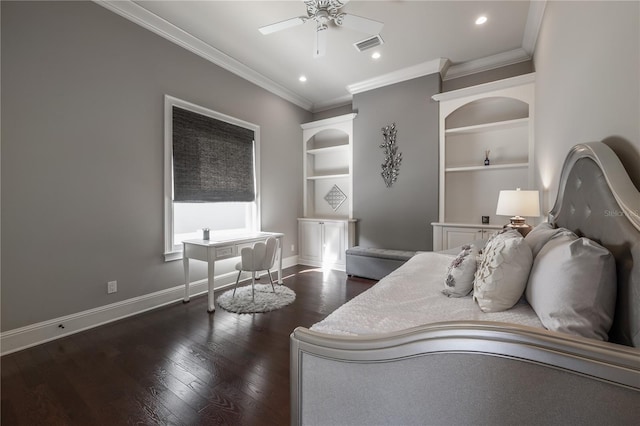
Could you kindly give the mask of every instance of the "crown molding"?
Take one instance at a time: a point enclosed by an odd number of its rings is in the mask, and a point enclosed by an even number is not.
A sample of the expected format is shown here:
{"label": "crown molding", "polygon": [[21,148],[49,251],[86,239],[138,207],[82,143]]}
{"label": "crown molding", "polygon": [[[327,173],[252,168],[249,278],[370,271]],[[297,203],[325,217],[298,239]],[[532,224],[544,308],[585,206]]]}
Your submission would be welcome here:
{"label": "crown molding", "polygon": [[452,65],[448,68],[447,72],[443,80],[449,80],[509,65],[525,61],[530,60],[531,56],[523,48],[519,48],[513,50],[482,58],[458,64]]}
{"label": "crown molding", "polygon": [[446,67],[449,60],[445,58],[438,58],[433,60],[425,62],[409,67],[360,82],[348,85],[347,89],[351,94],[355,94],[386,86],[426,75],[437,73],[441,73]]}
{"label": "crown molding", "polygon": [[97,4],[137,24],[186,49],[260,87],[306,110],[311,111],[313,106],[312,102],[305,98],[280,85],[192,35],[154,14],[130,0],[92,0]]}
{"label": "crown molding", "polygon": [[547,0],[535,0],[530,2],[528,15],[522,42],[522,48],[531,56],[533,56],[543,17],[547,2]]}

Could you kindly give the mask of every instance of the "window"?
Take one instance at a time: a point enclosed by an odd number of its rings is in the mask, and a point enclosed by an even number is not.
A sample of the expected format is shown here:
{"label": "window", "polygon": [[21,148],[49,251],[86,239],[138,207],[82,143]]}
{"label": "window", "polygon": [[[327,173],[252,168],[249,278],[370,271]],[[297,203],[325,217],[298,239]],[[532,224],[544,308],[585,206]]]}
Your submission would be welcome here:
{"label": "window", "polygon": [[201,228],[208,228],[212,231],[241,231],[252,232],[260,229],[259,194],[259,126],[165,95],[165,104],[165,261],[182,258],[182,240],[201,237]]}

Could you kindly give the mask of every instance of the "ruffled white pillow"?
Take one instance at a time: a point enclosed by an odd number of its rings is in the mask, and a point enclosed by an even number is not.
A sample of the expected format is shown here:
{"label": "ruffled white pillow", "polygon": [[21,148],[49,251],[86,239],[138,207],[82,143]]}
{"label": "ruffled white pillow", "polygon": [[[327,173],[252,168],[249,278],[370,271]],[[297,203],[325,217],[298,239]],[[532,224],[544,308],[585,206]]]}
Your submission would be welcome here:
{"label": "ruffled white pillow", "polygon": [[464,245],[462,250],[458,255],[451,263],[447,271],[443,288],[442,293],[450,297],[463,297],[468,295],[473,289],[474,275],[477,268],[477,258],[479,251],[477,247],[473,245]]}
{"label": "ruffled white pillow", "polygon": [[484,249],[481,262],[475,275],[474,286],[474,298],[483,312],[497,312],[509,309],[516,304],[524,292],[533,260],[531,249],[519,232],[512,229],[505,229],[491,237]]}

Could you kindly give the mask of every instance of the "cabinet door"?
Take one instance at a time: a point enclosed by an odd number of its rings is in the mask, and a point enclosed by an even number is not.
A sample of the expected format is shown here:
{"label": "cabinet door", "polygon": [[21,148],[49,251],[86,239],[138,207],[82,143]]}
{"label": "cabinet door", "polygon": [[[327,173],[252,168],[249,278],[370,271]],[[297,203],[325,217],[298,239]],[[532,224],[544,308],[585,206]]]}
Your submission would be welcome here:
{"label": "cabinet door", "polygon": [[304,260],[316,262],[321,262],[322,258],[322,222],[303,221],[299,221],[299,232],[300,244],[299,242],[300,257]]}
{"label": "cabinet door", "polygon": [[345,243],[346,232],[345,228],[346,224],[342,222],[324,222],[323,248],[322,259],[324,265],[343,264],[345,263],[346,250]]}
{"label": "cabinet door", "polygon": [[443,250],[454,248],[483,238],[483,233],[482,229],[471,228],[467,228],[445,227],[443,230],[443,241],[445,246]]}

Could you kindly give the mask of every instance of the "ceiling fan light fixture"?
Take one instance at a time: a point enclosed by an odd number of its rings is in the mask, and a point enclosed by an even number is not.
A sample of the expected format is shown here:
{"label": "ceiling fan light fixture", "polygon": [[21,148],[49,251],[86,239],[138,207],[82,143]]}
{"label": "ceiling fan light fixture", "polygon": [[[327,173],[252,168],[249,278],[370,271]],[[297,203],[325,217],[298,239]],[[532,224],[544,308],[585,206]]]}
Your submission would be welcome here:
{"label": "ceiling fan light fixture", "polygon": [[368,34],[379,34],[384,26],[384,23],[371,19],[341,12],[340,9],[346,4],[348,0],[304,0],[307,10],[307,17],[296,17],[272,24],[261,27],[258,30],[263,34],[269,34],[295,26],[303,24],[308,21],[312,21],[316,22],[316,37],[314,49],[314,57],[320,57],[325,55],[326,49],[326,31],[330,25],[337,27],[343,27]]}
{"label": "ceiling fan light fixture", "polygon": [[259,31],[264,35],[266,35],[305,23],[309,19],[306,17],[294,17],[280,22],[265,26],[259,28]]}
{"label": "ceiling fan light fixture", "polygon": [[326,54],[327,32],[327,25],[318,23],[316,32],[315,36],[314,57],[316,58],[324,56]]}

